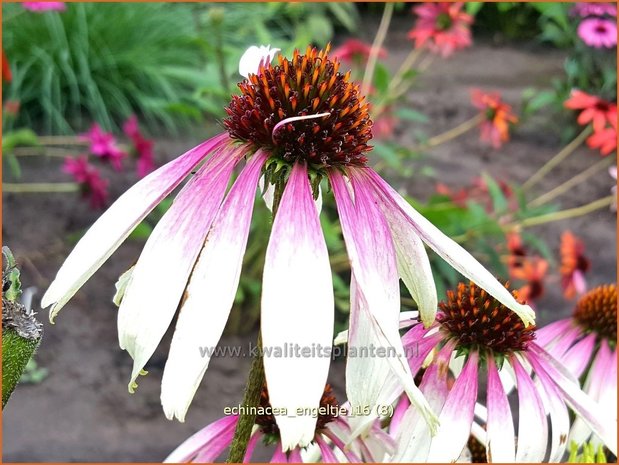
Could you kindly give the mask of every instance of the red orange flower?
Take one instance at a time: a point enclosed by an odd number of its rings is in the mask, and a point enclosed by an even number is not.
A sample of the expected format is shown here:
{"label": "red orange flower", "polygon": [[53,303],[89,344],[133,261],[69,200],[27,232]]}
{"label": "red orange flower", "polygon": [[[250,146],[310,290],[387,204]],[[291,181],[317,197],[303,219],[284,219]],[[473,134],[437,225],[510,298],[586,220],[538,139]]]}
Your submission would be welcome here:
{"label": "red orange flower", "polygon": [[590,262],[584,255],[584,245],[581,240],[576,237],[569,231],[565,231],[561,237],[561,244],[560,248],[561,260],[561,266],[560,270],[562,278],[561,284],[564,291],[564,296],[569,299],[573,298],[578,294],[583,294],[586,290],[586,283],[584,275],[590,269]]}
{"label": "red orange flower", "polygon": [[526,248],[525,248],[520,235],[516,232],[512,232],[507,234],[507,247],[509,252],[508,263],[508,268],[510,276],[514,275],[513,274],[513,270],[521,268],[524,260],[527,254]]}
{"label": "red orange flower", "polygon": [[[349,63],[355,61],[366,62],[369,56],[371,49],[371,45],[355,38],[352,38],[347,40],[337,48],[332,51],[332,55],[336,57],[341,61]],[[378,52],[378,56],[384,59],[387,55],[387,51],[381,47]]]}
{"label": "red orange flower", "polygon": [[579,90],[572,90],[570,98],[564,102],[564,107],[575,110],[582,110],[577,120],[580,125],[588,125],[591,121],[595,132],[603,130],[607,123],[616,124],[617,112],[617,108],[616,104],[607,101],[598,97]]}
{"label": "red orange flower", "polygon": [[587,145],[593,149],[598,149],[602,155],[607,155],[616,150],[617,146],[617,122],[616,117],[610,120],[610,125],[598,131],[595,131],[592,135],[587,138]]}
{"label": "red orange flower", "polygon": [[470,26],[473,21],[473,17],[463,12],[464,2],[442,2],[438,3],[428,2],[413,7],[413,12],[417,14],[418,18],[414,28],[409,32],[408,37],[414,40],[416,47],[426,46],[432,51],[440,54],[444,57],[451,55],[456,50],[468,47],[472,44]]}
{"label": "red orange flower", "polygon": [[10,67],[10,65],[6,56],[4,49],[2,49],[2,81],[5,82],[10,82],[12,79],[12,75]]}
{"label": "red orange flower", "polygon": [[481,123],[481,130],[480,139],[485,142],[489,143],[495,148],[500,148],[503,143],[509,141],[509,125],[518,122],[518,118],[512,112],[512,107],[501,100],[501,95],[497,92],[484,92],[479,89],[473,89],[471,92],[471,101],[474,106],[482,111],[485,120]]}
{"label": "red orange flower", "polygon": [[524,258],[521,262],[521,266],[517,268],[512,268],[512,277],[526,282],[518,291],[519,297],[529,303],[537,299],[543,295],[544,291],[544,280],[548,270],[549,265],[547,261],[539,257],[532,257],[530,258]]}

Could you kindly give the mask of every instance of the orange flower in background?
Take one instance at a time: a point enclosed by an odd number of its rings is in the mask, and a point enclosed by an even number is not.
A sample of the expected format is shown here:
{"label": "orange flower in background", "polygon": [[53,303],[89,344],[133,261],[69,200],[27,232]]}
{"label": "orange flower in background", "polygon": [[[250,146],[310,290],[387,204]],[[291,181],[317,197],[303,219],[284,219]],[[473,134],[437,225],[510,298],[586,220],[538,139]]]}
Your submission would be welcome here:
{"label": "orange flower in background", "polygon": [[[331,55],[336,57],[341,61],[348,62],[359,61],[364,62],[368,59],[372,47],[371,44],[366,43],[358,39],[352,38],[347,40],[338,47],[332,51]],[[378,58],[384,58],[387,56],[387,51],[381,47],[378,52]]]}
{"label": "orange flower in background", "polygon": [[612,103],[593,95],[588,94],[582,91],[574,89],[571,93],[570,98],[564,102],[564,106],[569,109],[576,110],[582,110],[579,115],[577,121],[582,126],[592,123],[595,132],[601,131],[606,127],[607,123],[616,125],[617,111],[616,104]]}
{"label": "orange flower in background", "polygon": [[9,63],[4,50],[2,48],[2,81],[5,82],[11,82],[12,78],[12,74],[11,72]]}
{"label": "orange flower in background", "polygon": [[508,252],[509,250],[508,265],[509,275],[513,277],[513,270],[519,269],[523,267],[523,262],[527,254],[526,248],[525,248],[521,237],[519,233],[515,232],[511,232],[506,235]]}
{"label": "orange flower in background", "polygon": [[418,17],[415,27],[407,34],[409,38],[415,40],[415,47],[421,47],[426,46],[432,51],[446,57],[450,55],[456,50],[468,47],[472,44],[470,26],[473,22],[473,17],[462,11],[464,2],[442,2],[438,3],[428,2],[413,7],[413,11]]}
{"label": "orange flower in background", "polygon": [[539,257],[533,257],[521,259],[521,266],[517,268],[512,268],[512,278],[527,282],[518,291],[518,296],[529,304],[543,295],[544,291],[544,282],[549,266],[547,261]]}
{"label": "orange flower in background", "polygon": [[561,282],[565,297],[569,299],[573,298],[578,294],[583,294],[586,290],[586,283],[584,275],[590,269],[590,262],[584,255],[584,245],[581,240],[574,235],[569,231],[565,231],[561,237],[560,253],[561,257],[561,266],[560,270],[561,276]]}
{"label": "orange flower in background", "polygon": [[616,112],[615,117],[610,120],[610,125],[598,131],[595,131],[592,135],[587,138],[587,144],[589,148],[598,149],[601,154],[605,156],[616,150],[617,146],[617,127]]}
{"label": "orange flower in background", "polygon": [[480,110],[484,116],[484,120],[481,124],[481,129],[480,140],[490,144],[495,148],[500,148],[504,142],[509,141],[509,125],[517,123],[518,119],[512,111],[512,107],[502,101],[500,93],[496,92],[485,92],[479,89],[473,89],[471,92],[471,101],[474,106]]}

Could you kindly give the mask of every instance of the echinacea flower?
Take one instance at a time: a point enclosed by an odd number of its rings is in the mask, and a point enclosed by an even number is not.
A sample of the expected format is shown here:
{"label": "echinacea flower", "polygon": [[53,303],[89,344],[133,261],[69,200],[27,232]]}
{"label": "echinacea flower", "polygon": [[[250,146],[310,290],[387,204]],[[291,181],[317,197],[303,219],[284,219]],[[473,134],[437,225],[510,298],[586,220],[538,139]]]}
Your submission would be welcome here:
{"label": "echinacea flower", "polygon": [[127,154],[118,147],[116,139],[113,134],[104,132],[100,126],[95,122],[91,127],[88,132],[79,135],[78,139],[89,143],[89,149],[92,154],[100,158],[100,159],[109,161],[115,169],[120,171],[122,168],[122,160]]}
{"label": "echinacea flower", "polygon": [[484,92],[479,89],[473,89],[471,92],[471,103],[482,112],[483,120],[480,127],[481,129],[480,140],[489,144],[495,148],[500,148],[503,144],[509,140],[509,125],[517,123],[519,119],[513,114],[511,106],[503,102],[499,93]]}
{"label": "echinacea flower", "polygon": [[520,263],[520,267],[512,267],[510,276],[514,279],[520,280],[526,283],[518,290],[518,294],[522,300],[529,303],[538,299],[544,294],[544,282],[548,269],[549,265],[547,261],[539,257],[524,257]]}
{"label": "echinacea flower", "polygon": [[[359,462],[359,458],[349,450],[347,433],[349,429],[343,412],[346,407],[338,405],[330,386],[326,385],[319,407],[314,411],[305,414],[317,416],[315,430],[309,446],[317,449],[322,462],[327,463],[336,463],[340,462],[333,450],[338,448],[340,452],[349,462]],[[206,463],[214,462],[232,443],[239,416],[235,414],[220,419],[210,424],[189,438],[179,446],[165,459],[163,463],[183,463],[187,462]],[[270,462],[277,463],[305,463],[300,446],[286,452],[283,447],[279,427],[275,420],[267,389],[263,387],[260,404],[256,409],[256,420],[245,452],[244,462],[250,462],[256,446],[262,441],[267,446],[275,449]]]}
{"label": "echinacea flower", "polygon": [[436,2],[438,3],[428,2],[413,7],[413,11],[418,17],[415,27],[407,34],[409,38],[415,40],[415,47],[428,47],[431,51],[441,54],[444,58],[450,55],[456,50],[468,47],[472,44],[470,27],[474,18],[462,11],[464,2]]}
{"label": "echinacea flower", "polygon": [[601,98],[576,89],[571,91],[570,98],[564,102],[564,106],[569,109],[577,110],[581,110],[577,120],[578,124],[585,125],[592,123],[594,132],[601,131],[606,127],[607,123],[616,124],[617,114],[617,108],[616,104],[607,101]]}
{"label": "echinacea flower", "polygon": [[23,8],[32,12],[60,11],[64,11],[66,8],[65,2],[43,1],[39,2],[22,2]]}
{"label": "echinacea flower", "polygon": [[520,234],[516,232],[511,232],[506,235],[507,242],[507,248],[509,253],[508,260],[508,270],[511,277],[514,270],[522,268],[524,259],[527,255],[526,249],[522,241]]}
{"label": "echinacea flower", "polygon": [[[118,312],[119,343],[134,359],[130,391],[180,308],[162,381],[162,404],[167,417],[183,419],[211,359],[196,349],[196,341],[214,347],[219,341],[235,298],[250,225],[255,193],[261,176],[267,192],[275,185],[274,220],[266,252],[262,286],[261,329],[264,347],[281,347],[291,341],[300,347],[330,347],[333,338],[334,300],[328,253],[315,200],[320,193],[321,180],[328,181],[333,192],[351,265],[350,345],[389,346],[391,356],[371,360],[384,375],[368,377],[364,360],[347,360],[347,393],[352,406],[374,406],[405,391],[431,426],[436,419],[414,384],[399,337],[399,276],[403,279],[418,304],[423,322],[431,325],[436,311],[436,291],[424,242],[461,273],[479,283],[530,325],[535,317],[530,307],[520,304],[478,261],[424,218],[366,164],[372,123],[358,85],[349,81],[350,73],[339,73],[339,61],[329,59],[328,52],[309,47],[304,56],[296,50],[292,60],[279,55],[277,67],[270,64],[272,50],[253,47],[245,54],[266,53],[262,56],[243,57],[242,62],[258,66],[239,84],[240,95],[232,97],[224,123],[225,131],[151,173],[122,195],[84,235],[62,266],[42,301],[44,307],[51,305],[51,319],[126,238],[141,220],[203,161],[195,176],[185,185],[153,231],[133,269]],[[314,408],[320,403],[330,364],[329,357],[269,357],[265,352],[264,365],[271,405],[279,409]],[[316,418],[276,415],[284,452],[309,443],[314,435]],[[231,188],[226,191],[234,169],[243,159],[247,162]],[[389,392],[381,389],[387,375],[397,378]]]}
{"label": "echinacea flower", "polygon": [[137,156],[137,167],[138,177],[142,178],[152,171],[154,170],[153,151],[154,142],[144,137],[139,128],[139,124],[136,116],[132,115],[127,119],[123,125],[123,130],[126,136],[129,137],[133,144],[134,149]]}
{"label": "echinacea flower", "polygon": [[601,17],[606,16],[617,17],[617,6],[613,3],[579,2],[572,8],[571,13],[582,17],[595,16]]}
{"label": "echinacea flower", "polygon": [[615,115],[615,119],[609,120],[609,125],[602,129],[595,131],[592,135],[587,138],[587,144],[589,148],[598,149],[603,156],[605,156],[616,150],[617,146],[617,127],[616,112]]}
{"label": "echinacea flower", "polygon": [[[448,291],[446,301],[440,303],[437,322],[427,330],[415,320],[408,320],[413,326],[403,337],[405,347],[416,347],[416,351],[410,351],[408,360],[413,374],[418,373],[425,361],[427,365],[421,377],[420,388],[432,406],[439,414],[440,426],[437,434],[432,438],[414,406],[392,418],[389,433],[394,437],[397,450],[388,459],[393,462],[415,462],[419,461],[439,463],[454,462],[460,457],[472,433],[485,445],[487,454],[494,463],[540,462],[545,459],[550,441],[549,462],[559,461],[565,454],[569,429],[568,405],[585,425],[596,433],[612,452],[616,453],[616,421],[607,421],[617,411],[606,412],[606,407],[595,402],[581,390],[577,381],[562,365],[535,341],[535,328],[526,326],[508,309],[474,284],[459,283],[457,291]],[[514,415],[507,396],[515,385],[518,399],[517,432],[514,426]],[[484,370],[487,377],[485,408],[478,403],[478,390]],[[480,428],[474,416],[481,417],[486,430]],[[450,369],[456,379],[451,382]]]}
{"label": "echinacea flower", "polygon": [[[475,177],[470,186],[463,187],[455,191],[445,184],[441,183],[437,183],[435,187],[437,194],[448,196],[454,204],[462,208],[467,208],[468,201],[473,201],[484,206],[486,211],[489,213],[493,212],[494,206],[488,183],[484,177]],[[497,184],[505,198],[509,200],[510,208],[518,206],[513,205],[515,200],[513,191],[509,184],[502,180],[498,180]]]}
{"label": "echinacea flower", "polygon": [[581,21],[577,29],[577,33],[584,43],[591,47],[598,48],[612,48],[617,46],[617,28],[615,20],[611,20],[599,18],[591,17]]}
{"label": "echinacea flower", "polygon": [[82,197],[90,199],[90,205],[94,208],[102,208],[107,204],[108,196],[108,186],[109,182],[101,177],[98,169],[89,163],[86,155],[75,158],[71,157],[66,157],[64,162],[63,171],[72,175],[74,179],[81,187]]}
{"label": "echinacea flower", "polygon": [[[372,45],[355,38],[348,39],[338,47],[331,52],[331,56],[343,62],[352,63],[356,62],[360,63],[364,63],[368,58],[372,49]],[[384,58],[387,56],[387,51],[381,47],[378,51],[378,58]]]}
{"label": "echinacea flower", "polygon": [[[617,291],[615,283],[594,288],[580,298],[571,318],[561,320],[539,329],[537,333],[537,341],[568,370],[576,377],[584,380],[583,389],[592,399],[604,408],[604,414],[599,420],[608,422],[609,427],[616,426],[617,418]],[[600,438],[578,417],[572,426],[569,440],[581,445],[592,439],[595,444],[599,444]]]}
{"label": "echinacea flower", "polygon": [[586,286],[585,273],[590,269],[590,263],[584,254],[584,245],[581,240],[569,231],[565,231],[561,236],[560,252],[561,258],[561,265],[560,269],[561,277],[561,284],[566,298],[571,299],[578,294],[583,294],[586,290]]}

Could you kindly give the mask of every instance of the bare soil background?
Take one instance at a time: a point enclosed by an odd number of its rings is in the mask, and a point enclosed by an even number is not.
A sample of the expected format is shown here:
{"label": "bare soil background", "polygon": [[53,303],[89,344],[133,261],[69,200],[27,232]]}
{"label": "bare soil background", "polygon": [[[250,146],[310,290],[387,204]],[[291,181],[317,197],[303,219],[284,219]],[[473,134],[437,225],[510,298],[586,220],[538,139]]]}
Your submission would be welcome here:
{"label": "bare soil background", "polygon": [[[131,369],[131,358],[117,346],[116,307],[111,303],[116,278],[136,260],[144,243],[130,240],[120,248],[62,311],[53,327],[48,322],[46,310],[39,313],[46,330],[36,361],[50,373],[40,385],[19,385],[3,413],[3,460],[8,462],[95,461],[160,461],[180,442],[206,424],[222,416],[224,406],[239,404],[250,360],[239,358],[217,358],[213,359],[184,424],[165,420],[159,401],[160,382],[170,340],[169,333],[147,367],[149,375],[140,379],[136,394],[128,395],[127,384]],[[547,87],[552,77],[561,77],[565,53],[530,43],[500,44],[487,38],[448,60],[437,60],[408,97],[414,108],[428,115],[431,123],[423,126],[428,135],[438,134],[475,114],[468,99],[471,86],[498,91],[518,109],[524,87]],[[21,263],[24,286],[36,285],[43,293],[71,248],[65,237],[89,226],[100,215],[72,194],[28,195],[3,194],[3,239]],[[522,182],[562,147],[557,135],[549,130],[549,121],[538,118],[518,127],[511,142],[498,152],[480,145],[475,131],[433,150],[428,162],[440,175],[440,181],[455,189],[467,184],[484,169],[496,177]],[[593,266],[587,277],[591,286],[616,280],[616,214],[603,210],[583,218],[538,227],[532,230],[546,240],[553,250],[558,250],[559,234],[568,227],[584,240]],[[580,205],[608,194],[612,181],[605,171],[560,198],[562,208]],[[406,17],[396,18],[387,41],[389,67],[396,69],[410,50],[406,34],[411,22],[407,12]],[[61,159],[23,158],[24,182],[67,180],[59,169]],[[540,189],[547,190],[590,166],[599,156],[583,147],[560,166]],[[546,295],[538,304],[540,324],[570,313],[571,305],[564,302],[557,282],[548,282]],[[197,136],[156,141],[157,161],[163,163],[197,144],[205,137],[220,130],[213,125]],[[394,179],[394,183],[423,201],[433,192],[436,179]],[[133,173],[113,176],[112,197],[116,197],[133,183]],[[339,398],[343,401],[343,363],[333,363],[331,373]],[[252,336],[225,336],[220,345],[242,345],[256,339]],[[401,123],[395,134],[401,141],[412,141],[412,126]],[[368,32],[375,28],[375,20],[363,26]],[[41,293],[34,299],[38,307]]]}

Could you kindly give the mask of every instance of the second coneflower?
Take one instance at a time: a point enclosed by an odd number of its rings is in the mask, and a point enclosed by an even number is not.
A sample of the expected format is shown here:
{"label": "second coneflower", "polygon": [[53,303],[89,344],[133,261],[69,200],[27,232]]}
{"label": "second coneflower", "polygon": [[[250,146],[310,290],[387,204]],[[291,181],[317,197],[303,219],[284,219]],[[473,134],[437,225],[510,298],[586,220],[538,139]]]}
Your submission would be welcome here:
{"label": "second coneflower", "polygon": [[[226,132],[212,138],[151,173],[122,195],[85,234],[62,266],[41,303],[51,307],[52,318],[126,238],[147,214],[203,162],[152,232],[130,276],[118,314],[119,343],[134,359],[130,391],[181,306],[163,376],[161,401],[167,417],[183,419],[210,361],[197,347],[217,345],[234,301],[247,241],[256,190],[261,176],[274,192],[273,209],[276,213],[265,257],[262,293],[261,328],[264,347],[281,347],[290,342],[302,348],[332,345],[334,308],[329,258],[315,202],[321,181],[328,182],[334,194],[351,265],[351,288],[350,345],[394,347],[393,356],[375,360],[388,374],[397,376],[400,387],[384,395],[380,376],[367,377],[367,365],[358,357],[347,360],[347,393],[352,406],[373,405],[397,397],[403,388],[431,425],[436,419],[415,385],[399,339],[399,277],[403,279],[418,304],[423,321],[429,326],[434,320],[438,298],[423,241],[461,273],[474,280],[531,325],[535,316],[529,306],[520,304],[479,262],[425,219],[366,164],[372,125],[364,98],[327,52],[308,48],[304,55],[296,51],[291,59],[278,55],[277,65],[270,64],[276,49],[251,47],[241,61],[241,70],[247,77],[239,85],[241,93],[227,106]],[[319,406],[330,363],[329,356],[296,356],[278,358],[265,356],[264,365],[271,405],[291,411]],[[316,417],[276,415],[284,451],[308,444],[314,436]],[[230,189],[228,185],[235,167],[244,160],[245,166]]]}

